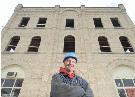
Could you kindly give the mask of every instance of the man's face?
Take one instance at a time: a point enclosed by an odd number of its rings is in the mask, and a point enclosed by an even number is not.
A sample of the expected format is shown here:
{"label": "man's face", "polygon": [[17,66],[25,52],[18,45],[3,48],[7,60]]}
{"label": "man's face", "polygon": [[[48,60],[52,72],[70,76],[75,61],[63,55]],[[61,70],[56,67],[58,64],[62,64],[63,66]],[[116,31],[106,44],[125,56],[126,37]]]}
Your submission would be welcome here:
{"label": "man's face", "polygon": [[69,58],[65,60],[64,63],[65,68],[69,71],[73,72],[75,70],[76,60],[73,58]]}

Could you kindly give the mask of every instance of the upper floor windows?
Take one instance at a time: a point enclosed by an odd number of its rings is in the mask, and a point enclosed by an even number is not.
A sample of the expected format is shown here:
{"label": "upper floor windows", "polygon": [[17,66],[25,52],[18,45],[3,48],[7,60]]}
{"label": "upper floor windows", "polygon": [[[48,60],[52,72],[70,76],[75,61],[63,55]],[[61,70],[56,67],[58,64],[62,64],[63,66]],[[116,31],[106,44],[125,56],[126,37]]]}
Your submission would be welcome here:
{"label": "upper floor windows", "polygon": [[[38,26],[40,28],[41,27],[45,27],[47,22],[47,18],[45,17],[40,17],[38,20],[37,24],[35,24],[37,28]],[[75,24],[75,22],[73,18],[67,18],[65,22],[67,22],[65,24],[65,28],[74,28]],[[103,28],[103,26],[102,19],[100,18],[93,18],[93,21],[95,28]],[[113,17],[115,18],[111,18],[107,19],[110,20],[114,28],[115,27],[121,27],[121,25],[117,17]],[[30,17],[22,17],[22,19],[19,25],[17,26],[22,27],[28,26],[27,25],[30,19]]]}
{"label": "upper floor windows", "polygon": [[96,29],[97,28],[103,28],[103,24],[102,23],[101,18],[93,18],[94,24]]}
{"label": "upper floor windows", "polygon": [[134,52],[133,48],[130,43],[127,37],[123,36],[120,36],[119,39],[121,43],[121,44],[123,47],[124,51],[129,53],[130,52]]}
{"label": "upper floor windows", "polygon": [[66,19],[66,23],[65,27],[68,28],[74,28],[74,19]]}
{"label": "upper floor windows", "polygon": [[23,17],[19,25],[19,27],[23,27],[27,26],[28,22],[30,19],[30,17]]}
{"label": "upper floor windows", "polygon": [[101,52],[111,52],[111,49],[108,42],[107,38],[103,36],[99,36],[101,37],[98,37],[98,39],[100,47]]}
{"label": "upper floor windows", "polygon": [[40,45],[41,39],[41,37],[40,36],[36,36],[34,37],[33,37],[29,46],[28,51],[29,52],[38,52],[38,49]]}
{"label": "upper floor windows", "polygon": [[45,26],[47,19],[48,18],[39,18],[39,20],[37,26],[38,27],[45,27]]}
{"label": "upper floor windows", "polygon": [[20,39],[20,36],[15,36],[11,38],[10,42],[7,47],[6,50],[7,51],[14,52]]}
{"label": "upper floor windows", "polygon": [[120,23],[119,22],[118,18],[110,18],[112,23],[114,27],[121,27]]}
{"label": "upper floor windows", "polygon": [[63,52],[75,52],[75,38],[73,36],[69,35],[65,37],[64,40],[64,48]]}

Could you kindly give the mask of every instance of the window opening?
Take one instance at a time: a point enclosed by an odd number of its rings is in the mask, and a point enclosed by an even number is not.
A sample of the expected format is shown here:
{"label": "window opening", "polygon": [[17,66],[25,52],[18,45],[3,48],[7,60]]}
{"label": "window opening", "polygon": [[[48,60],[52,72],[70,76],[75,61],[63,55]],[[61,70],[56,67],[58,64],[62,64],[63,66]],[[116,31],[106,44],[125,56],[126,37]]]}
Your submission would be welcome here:
{"label": "window opening", "polygon": [[111,49],[108,42],[106,37],[102,36],[98,37],[98,39],[100,47],[101,52],[111,52]]}
{"label": "window opening", "polygon": [[20,39],[20,36],[15,36],[11,38],[11,40],[6,49],[6,51],[14,52]]}
{"label": "window opening", "polygon": [[93,18],[94,22],[95,28],[99,28],[97,27],[102,28],[103,28],[103,25],[101,21],[101,18]]}
{"label": "window opening", "polygon": [[118,18],[110,18],[112,23],[114,27],[121,27],[120,23],[119,22]]}
{"label": "window opening", "polygon": [[47,19],[48,18],[39,18],[39,20],[37,26],[38,27],[45,27],[45,26]]}
{"label": "window opening", "polygon": [[38,49],[40,45],[41,39],[41,37],[40,36],[36,36],[32,38],[30,45],[28,49],[28,52],[38,52]]}
{"label": "window opening", "polygon": [[23,27],[27,26],[28,22],[30,19],[29,17],[23,17],[19,26],[19,27]]}
{"label": "window opening", "polygon": [[66,19],[66,27],[69,28],[67,27],[71,28],[74,28],[74,19]]}
{"label": "window opening", "polygon": [[73,36],[69,35],[68,37],[67,35],[64,39],[64,50],[62,51],[67,52],[75,52],[75,38]]}
{"label": "window opening", "polygon": [[133,48],[129,42],[128,38],[124,36],[120,36],[119,39],[121,43],[121,45],[122,45],[125,52],[127,53],[134,52]]}

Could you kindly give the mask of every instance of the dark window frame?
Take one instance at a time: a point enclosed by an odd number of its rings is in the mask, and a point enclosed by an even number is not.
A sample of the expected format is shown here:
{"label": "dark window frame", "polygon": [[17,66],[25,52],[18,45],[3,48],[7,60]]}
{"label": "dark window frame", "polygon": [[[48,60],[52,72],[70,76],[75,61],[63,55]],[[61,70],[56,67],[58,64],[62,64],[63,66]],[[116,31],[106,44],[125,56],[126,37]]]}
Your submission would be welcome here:
{"label": "dark window frame", "polygon": [[74,28],[74,19],[66,19],[66,23],[65,27],[68,28]]}
{"label": "dark window frame", "polygon": [[115,18],[110,18],[111,22],[114,28],[115,27],[121,27],[121,25],[119,20],[116,16]]}
{"label": "dark window frame", "polygon": [[27,26],[30,19],[30,17],[22,17],[22,19],[19,25],[17,26],[22,27],[26,27]]}
{"label": "dark window frame", "polygon": [[7,46],[5,50],[6,51],[10,51],[12,49],[14,52],[20,40],[20,36],[13,36],[10,40],[10,41]]}
{"label": "dark window frame", "polygon": [[37,24],[37,27],[45,27],[46,26],[47,18],[41,17],[40,17]]}
{"label": "dark window frame", "polygon": [[34,36],[33,38],[32,36],[31,42],[28,48],[28,52],[38,52],[39,46],[40,46],[41,38],[40,36]]}
{"label": "dark window frame", "polygon": [[71,35],[67,35],[69,36],[65,36],[64,41],[64,47],[63,52],[75,52],[75,37]]}
{"label": "dark window frame", "polygon": [[96,29],[97,28],[103,28],[103,24],[101,18],[93,18],[94,24]]}
{"label": "dark window frame", "polygon": [[104,36],[99,36],[98,39],[99,44],[100,48],[100,51],[103,52],[112,52],[108,41],[106,37]]}
{"label": "dark window frame", "polygon": [[[130,43],[129,39],[128,38],[124,36],[120,36],[119,39],[123,48],[123,50],[128,53],[130,53],[134,52],[134,50],[131,44]],[[127,52],[127,51],[128,51],[129,52]]]}

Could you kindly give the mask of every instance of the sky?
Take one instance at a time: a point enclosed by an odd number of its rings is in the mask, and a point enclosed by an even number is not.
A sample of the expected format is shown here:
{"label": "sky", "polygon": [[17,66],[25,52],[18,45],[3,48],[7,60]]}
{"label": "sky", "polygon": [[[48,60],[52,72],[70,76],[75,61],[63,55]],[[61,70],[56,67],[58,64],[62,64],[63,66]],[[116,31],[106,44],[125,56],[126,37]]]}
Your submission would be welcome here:
{"label": "sky", "polygon": [[54,7],[56,5],[60,5],[62,7],[80,7],[80,5],[85,5],[87,7],[117,7],[119,3],[120,4],[124,4],[127,13],[135,25],[135,10],[134,12],[135,6],[135,0],[3,0],[3,1],[1,0],[0,5],[0,13],[1,11],[0,18],[0,33],[1,31],[8,21],[13,13],[15,8],[18,4],[23,4],[24,7]]}

